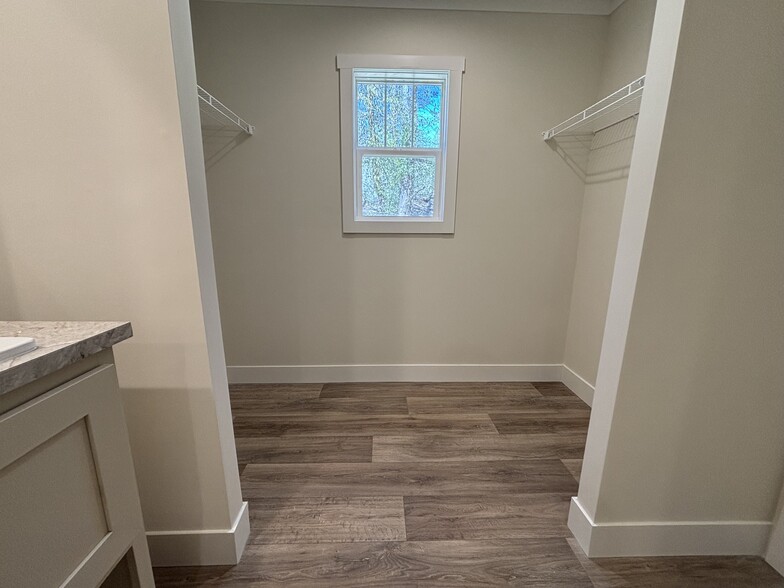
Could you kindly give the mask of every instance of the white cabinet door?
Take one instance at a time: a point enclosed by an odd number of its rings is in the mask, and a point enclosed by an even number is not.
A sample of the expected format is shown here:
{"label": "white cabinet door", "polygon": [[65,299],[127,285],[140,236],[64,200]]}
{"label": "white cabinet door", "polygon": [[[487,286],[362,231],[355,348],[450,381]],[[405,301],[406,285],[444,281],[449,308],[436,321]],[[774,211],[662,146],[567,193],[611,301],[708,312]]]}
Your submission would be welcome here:
{"label": "white cabinet door", "polygon": [[96,588],[127,553],[135,585],[143,587],[154,586],[126,427],[114,365],[103,365],[0,416],[0,580],[0,585],[18,588],[75,587]]}

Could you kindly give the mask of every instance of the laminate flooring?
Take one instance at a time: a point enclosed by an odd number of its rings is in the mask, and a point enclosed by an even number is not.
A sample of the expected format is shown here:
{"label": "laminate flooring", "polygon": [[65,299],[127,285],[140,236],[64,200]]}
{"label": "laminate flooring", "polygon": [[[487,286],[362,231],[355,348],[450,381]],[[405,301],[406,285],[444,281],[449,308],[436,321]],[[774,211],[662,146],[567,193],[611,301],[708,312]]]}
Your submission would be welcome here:
{"label": "laminate flooring", "polygon": [[570,497],[577,493],[590,409],[566,387],[558,382],[534,383],[360,383],[315,385],[237,385],[230,388],[243,497],[249,502],[251,536],[241,562],[235,566],[155,568],[156,586],[239,586],[364,587],[475,586],[578,587],[783,586],[784,582],[760,557],[621,558],[588,560],[574,541],[566,525]]}

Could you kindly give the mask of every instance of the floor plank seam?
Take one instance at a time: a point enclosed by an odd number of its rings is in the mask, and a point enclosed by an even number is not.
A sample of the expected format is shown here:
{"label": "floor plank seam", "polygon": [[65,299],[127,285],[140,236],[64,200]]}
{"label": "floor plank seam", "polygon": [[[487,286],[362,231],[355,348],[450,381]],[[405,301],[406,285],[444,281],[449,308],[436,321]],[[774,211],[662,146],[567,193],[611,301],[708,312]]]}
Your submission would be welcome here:
{"label": "floor plank seam", "polygon": [[252,536],[239,566],[156,568],[156,586],[362,586],[415,587],[437,583],[450,586],[492,585],[593,587],[634,586],[784,586],[784,581],[759,558],[623,558],[589,561],[577,547],[566,524],[570,498],[577,493],[590,411],[560,382],[519,383],[394,383],[266,384],[230,386],[243,499],[249,502]]}

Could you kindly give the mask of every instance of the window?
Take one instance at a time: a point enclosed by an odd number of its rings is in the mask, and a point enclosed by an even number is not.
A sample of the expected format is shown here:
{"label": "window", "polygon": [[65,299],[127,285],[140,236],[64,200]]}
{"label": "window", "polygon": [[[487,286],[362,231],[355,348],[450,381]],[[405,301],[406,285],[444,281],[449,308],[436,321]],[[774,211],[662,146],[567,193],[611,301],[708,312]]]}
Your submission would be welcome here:
{"label": "window", "polygon": [[343,231],[347,233],[454,233],[459,131],[460,98],[464,58],[368,55],[338,55],[338,67],[340,74],[342,185],[343,203]]}

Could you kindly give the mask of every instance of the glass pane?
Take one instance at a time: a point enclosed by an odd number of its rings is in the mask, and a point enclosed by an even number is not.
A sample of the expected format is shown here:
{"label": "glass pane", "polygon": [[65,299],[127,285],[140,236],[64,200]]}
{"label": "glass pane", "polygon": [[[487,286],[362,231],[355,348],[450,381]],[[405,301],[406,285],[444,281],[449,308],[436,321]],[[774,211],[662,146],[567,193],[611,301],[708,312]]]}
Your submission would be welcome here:
{"label": "glass pane", "polygon": [[367,155],[362,157],[362,215],[368,217],[433,217],[434,213],[436,162],[436,157],[384,156]]}
{"label": "glass pane", "polygon": [[387,87],[386,102],[387,125],[386,130],[386,147],[397,148],[412,147],[413,97],[413,84],[388,83]]}
{"label": "glass pane", "polygon": [[415,109],[414,148],[440,148],[441,134],[442,88],[441,84],[416,84]]}
{"label": "glass pane", "polygon": [[384,147],[384,84],[356,83],[356,101],[357,133],[358,147]]}

